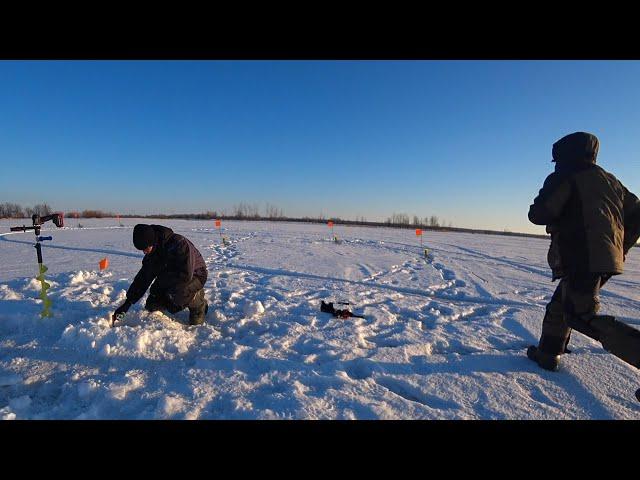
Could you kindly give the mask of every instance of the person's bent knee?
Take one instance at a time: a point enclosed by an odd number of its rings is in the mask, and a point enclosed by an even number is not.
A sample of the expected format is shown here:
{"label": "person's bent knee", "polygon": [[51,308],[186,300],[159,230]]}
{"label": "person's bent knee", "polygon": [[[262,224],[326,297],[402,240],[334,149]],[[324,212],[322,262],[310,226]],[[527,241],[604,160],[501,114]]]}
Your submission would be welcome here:
{"label": "person's bent knee", "polygon": [[145,304],[145,310],[152,312],[161,310],[166,308],[165,302],[163,300],[159,295],[150,294]]}
{"label": "person's bent knee", "polygon": [[177,313],[185,308],[185,306],[178,305],[172,302],[168,302],[166,307],[168,312],[172,314],[173,314]]}
{"label": "person's bent knee", "polygon": [[177,285],[172,288],[167,292],[167,296],[171,303],[177,306],[180,306],[180,309],[185,308],[192,300],[197,292],[202,289],[202,284],[198,279],[194,278],[190,282]]}

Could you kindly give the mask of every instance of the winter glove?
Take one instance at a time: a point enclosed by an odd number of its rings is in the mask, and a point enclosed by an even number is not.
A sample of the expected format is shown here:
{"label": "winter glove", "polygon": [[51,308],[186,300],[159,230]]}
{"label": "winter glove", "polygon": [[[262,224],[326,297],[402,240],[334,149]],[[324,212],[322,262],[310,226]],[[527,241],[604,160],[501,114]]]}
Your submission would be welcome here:
{"label": "winter glove", "polygon": [[121,306],[117,308],[112,316],[112,323],[114,323],[120,316],[125,314],[129,309],[132,304],[128,299]]}

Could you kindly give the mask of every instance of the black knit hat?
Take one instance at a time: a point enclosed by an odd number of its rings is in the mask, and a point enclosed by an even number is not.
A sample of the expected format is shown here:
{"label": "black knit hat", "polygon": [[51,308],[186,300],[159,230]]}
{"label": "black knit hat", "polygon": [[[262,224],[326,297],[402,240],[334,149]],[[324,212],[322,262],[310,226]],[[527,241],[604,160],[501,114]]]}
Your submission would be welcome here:
{"label": "black knit hat", "polygon": [[599,140],[595,135],[584,132],[575,132],[564,137],[553,144],[552,152],[553,162],[577,162],[581,161],[595,163],[599,148]]}
{"label": "black knit hat", "polygon": [[149,246],[153,245],[155,242],[155,232],[152,226],[144,224],[138,224],[134,227],[133,234],[133,241],[135,248],[139,250],[143,250]]}

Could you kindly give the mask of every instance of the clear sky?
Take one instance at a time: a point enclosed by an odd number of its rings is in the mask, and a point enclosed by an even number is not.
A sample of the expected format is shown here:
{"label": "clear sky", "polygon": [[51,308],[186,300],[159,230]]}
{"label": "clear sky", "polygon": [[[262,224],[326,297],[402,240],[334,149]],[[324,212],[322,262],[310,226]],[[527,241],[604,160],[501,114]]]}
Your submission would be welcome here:
{"label": "clear sky", "polygon": [[598,163],[616,175],[631,190],[640,195],[640,61],[15,61],[0,61],[0,200],[30,205],[45,201],[58,210],[101,209],[124,213],[178,213],[228,209],[240,202],[277,205],[287,216],[334,216],[382,221],[394,212],[422,216],[436,215],[455,226],[542,233],[544,228],[529,224],[526,211],[551,169],[551,146],[559,137],[579,130],[596,134],[601,142]]}

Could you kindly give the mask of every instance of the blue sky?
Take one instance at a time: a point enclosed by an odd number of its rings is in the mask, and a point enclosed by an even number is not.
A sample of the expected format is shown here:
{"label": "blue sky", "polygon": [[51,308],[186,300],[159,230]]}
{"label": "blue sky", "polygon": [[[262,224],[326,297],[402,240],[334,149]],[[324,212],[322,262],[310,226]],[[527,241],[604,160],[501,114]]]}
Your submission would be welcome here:
{"label": "blue sky", "polygon": [[640,194],[640,61],[17,61],[0,61],[0,200],[30,205],[44,201],[61,210],[96,208],[124,213],[189,212],[229,209],[238,202],[278,205],[289,216],[320,215],[383,220],[394,212],[423,216],[436,215],[455,226],[540,233],[544,230],[528,223],[527,210],[547,174],[552,171],[551,144],[563,135],[576,131],[591,131],[601,139],[599,164],[619,177],[630,190]]}

